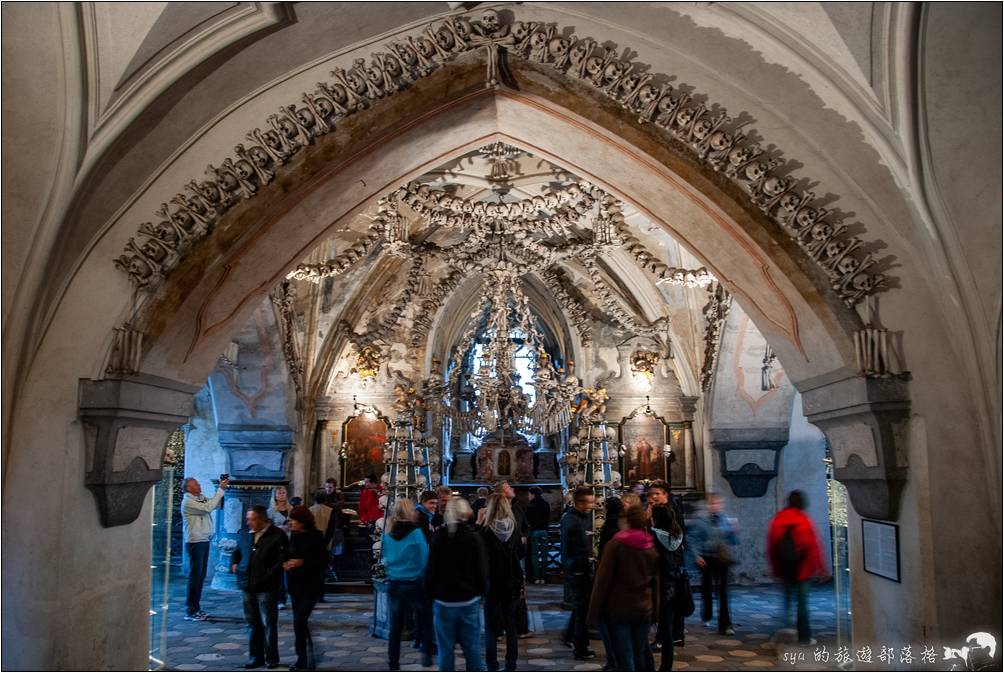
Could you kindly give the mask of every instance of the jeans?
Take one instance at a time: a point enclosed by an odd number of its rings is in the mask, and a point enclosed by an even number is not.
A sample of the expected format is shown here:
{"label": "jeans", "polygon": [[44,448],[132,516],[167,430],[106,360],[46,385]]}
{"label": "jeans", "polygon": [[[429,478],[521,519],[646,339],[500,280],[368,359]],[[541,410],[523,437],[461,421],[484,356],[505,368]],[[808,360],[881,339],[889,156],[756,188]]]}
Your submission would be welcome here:
{"label": "jeans", "polygon": [[432,656],[432,636],[430,624],[430,606],[426,596],[422,579],[404,581],[400,580],[388,580],[388,597],[391,622],[388,647],[389,666],[393,669],[400,666],[401,637],[407,612],[411,612],[414,616],[416,639],[420,641],[424,655]]}
{"label": "jeans", "polygon": [[717,588],[719,603],[718,632],[722,633],[731,626],[731,622],[728,601],[728,576],[729,564],[724,563],[713,557],[704,557],[706,564],[701,570],[702,582],[702,621],[711,622],[713,614],[712,589],[714,584]]}
{"label": "jeans", "polygon": [[533,581],[545,578],[547,562],[548,531],[544,530],[535,530],[530,533],[529,541],[528,574],[528,580]]}
{"label": "jeans", "polygon": [[589,650],[589,644],[588,630],[586,621],[588,613],[589,603],[592,586],[592,577],[587,573],[566,575],[569,589],[569,597],[572,608],[569,620],[563,635],[564,640],[573,642],[574,654],[578,656],[583,655]]}
{"label": "jeans", "polygon": [[808,643],[811,639],[811,631],[809,623],[808,606],[808,599],[809,581],[786,580],[784,584],[784,595],[785,621],[789,626],[792,622],[791,617],[791,601],[795,601],[797,605],[797,627],[798,639],[800,643]]}
{"label": "jeans", "polygon": [[514,598],[499,600],[485,601],[485,652],[488,671],[496,671],[499,667],[497,652],[497,636],[504,632],[506,637],[505,670],[512,671],[516,668],[518,653],[518,622],[519,598]]}
{"label": "jeans", "polygon": [[316,664],[313,645],[308,622],[311,613],[317,603],[317,594],[290,594],[292,605],[294,634],[295,640],[295,651],[297,656],[296,667],[305,668],[313,669]]}
{"label": "jeans", "polygon": [[673,598],[663,594],[659,600],[656,642],[662,645],[659,671],[668,671],[672,670],[674,655],[674,625],[675,621],[672,608],[673,604]]}
{"label": "jeans", "polygon": [[245,619],[249,629],[249,656],[252,661],[258,662],[275,663],[279,662],[277,625],[278,619],[278,591],[254,592],[243,590],[243,606]]}
{"label": "jeans", "polygon": [[192,616],[201,610],[200,604],[202,591],[207,570],[210,547],[210,541],[202,541],[204,542],[186,543],[186,550],[188,554],[190,563],[186,601],[186,614]]}
{"label": "jeans", "polygon": [[653,661],[648,639],[650,624],[648,619],[627,622],[611,621],[605,621],[604,626],[612,647],[612,656],[614,665],[612,670],[623,671],[647,671],[653,669]]}
{"label": "jeans", "polygon": [[477,600],[469,605],[458,607],[446,606],[437,601],[433,601],[432,608],[438,651],[439,671],[455,671],[454,648],[459,643],[466,659],[468,671],[485,671],[485,666],[480,652],[481,610],[481,601]]}

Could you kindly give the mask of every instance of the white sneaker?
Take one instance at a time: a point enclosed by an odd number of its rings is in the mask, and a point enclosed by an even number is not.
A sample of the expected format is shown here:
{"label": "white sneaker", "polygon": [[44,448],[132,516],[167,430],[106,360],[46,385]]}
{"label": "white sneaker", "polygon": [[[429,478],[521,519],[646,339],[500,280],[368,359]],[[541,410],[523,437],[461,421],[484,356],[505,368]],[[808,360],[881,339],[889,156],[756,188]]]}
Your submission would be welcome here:
{"label": "white sneaker", "polygon": [[208,617],[198,613],[191,615],[186,614],[183,619],[186,621],[196,621],[200,622],[205,621],[209,618]]}
{"label": "white sneaker", "polygon": [[710,621],[706,621],[703,623],[705,628],[711,628],[712,626],[712,622]]}
{"label": "white sneaker", "polygon": [[731,628],[727,628],[724,632],[725,635],[731,636],[735,634],[735,630],[734,629],[730,627]]}

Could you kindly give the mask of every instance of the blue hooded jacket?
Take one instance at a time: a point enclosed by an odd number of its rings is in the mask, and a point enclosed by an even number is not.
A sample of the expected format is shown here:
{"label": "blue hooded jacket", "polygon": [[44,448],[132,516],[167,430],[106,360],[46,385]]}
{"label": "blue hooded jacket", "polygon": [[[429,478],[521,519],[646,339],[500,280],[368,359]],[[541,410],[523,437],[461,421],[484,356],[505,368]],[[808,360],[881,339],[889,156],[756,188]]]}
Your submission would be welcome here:
{"label": "blue hooded jacket", "polygon": [[381,547],[381,559],[385,567],[387,578],[391,580],[404,581],[410,581],[419,579],[423,577],[428,560],[428,544],[425,536],[421,530],[416,524],[406,521],[400,521],[395,523],[390,533],[383,535]]}

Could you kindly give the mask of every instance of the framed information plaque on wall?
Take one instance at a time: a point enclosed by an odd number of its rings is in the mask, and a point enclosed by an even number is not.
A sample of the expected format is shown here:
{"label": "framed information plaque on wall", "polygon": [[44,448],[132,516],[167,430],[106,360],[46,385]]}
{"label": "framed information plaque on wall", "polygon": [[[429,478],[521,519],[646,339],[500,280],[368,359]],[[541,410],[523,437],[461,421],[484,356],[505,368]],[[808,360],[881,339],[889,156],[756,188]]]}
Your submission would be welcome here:
{"label": "framed information plaque on wall", "polygon": [[874,520],[862,519],[862,537],[863,567],[866,572],[900,582],[898,525]]}

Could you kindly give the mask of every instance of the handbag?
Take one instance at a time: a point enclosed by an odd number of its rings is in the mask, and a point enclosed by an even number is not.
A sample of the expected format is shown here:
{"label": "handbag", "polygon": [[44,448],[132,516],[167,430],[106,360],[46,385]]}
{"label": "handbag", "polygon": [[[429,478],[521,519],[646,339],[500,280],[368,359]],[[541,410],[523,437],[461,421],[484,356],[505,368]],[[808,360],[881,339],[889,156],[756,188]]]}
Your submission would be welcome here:
{"label": "handbag", "polygon": [[681,574],[677,579],[675,585],[673,612],[689,618],[695,611],[695,604],[691,589],[689,577],[685,570],[681,570]]}

